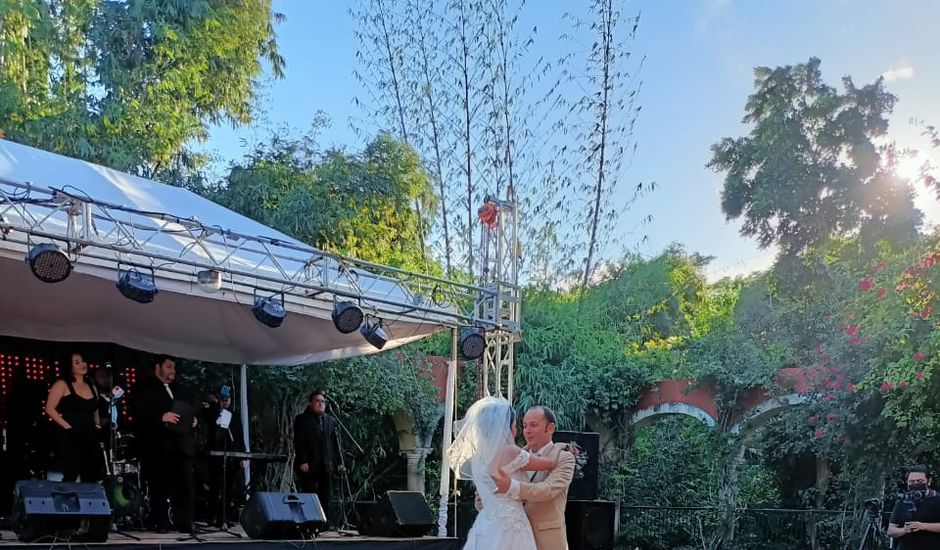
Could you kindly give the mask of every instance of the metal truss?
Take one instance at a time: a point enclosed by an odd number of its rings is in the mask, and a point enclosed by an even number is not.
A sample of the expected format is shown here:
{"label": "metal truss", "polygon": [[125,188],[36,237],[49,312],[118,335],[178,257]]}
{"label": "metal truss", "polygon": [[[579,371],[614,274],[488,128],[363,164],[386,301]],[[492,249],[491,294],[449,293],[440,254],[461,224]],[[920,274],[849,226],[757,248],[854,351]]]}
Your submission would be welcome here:
{"label": "metal truss", "polygon": [[403,320],[438,324],[451,327],[474,326],[488,330],[511,329],[510,319],[491,314],[491,304],[499,303],[500,287],[479,287],[332,254],[296,242],[239,233],[233,230],[161,212],[151,212],[108,203],[61,189],[50,189],[0,179],[0,248],[15,246],[23,250],[39,242],[59,242],[75,263],[123,269],[151,270],[159,277],[195,283],[197,271],[216,270],[222,273],[224,289],[256,295],[283,295],[286,305],[329,307],[332,301],[349,300],[358,302],[365,312],[384,320]]}
{"label": "metal truss", "polygon": [[518,231],[518,208],[514,191],[510,187],[506,200],[487,198],[486,202],[497,207],[497,216],[495,225],[482,224],[482,238],[483,262],[481,276],[481,286],[486,290],[480,301],[480,318],[495,329],[485,332],[486,351],[484,355],[480,380],[482,393],[506,398],[512,402],[514,371],[514,345],[521,337],[521,294],[518,282],[520,250]]}

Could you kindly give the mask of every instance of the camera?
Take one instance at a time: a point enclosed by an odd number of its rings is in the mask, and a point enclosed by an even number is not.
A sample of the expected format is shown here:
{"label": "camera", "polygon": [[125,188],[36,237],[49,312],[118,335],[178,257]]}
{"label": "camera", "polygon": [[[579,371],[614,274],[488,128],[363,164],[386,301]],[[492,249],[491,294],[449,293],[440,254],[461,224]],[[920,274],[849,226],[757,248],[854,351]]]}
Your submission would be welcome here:
{"label": "camera", "polygon": [[872,498],[864,501],[864,506],[867,510],[876,512],[881,510],[883,506],[882,500],[879,498]]}

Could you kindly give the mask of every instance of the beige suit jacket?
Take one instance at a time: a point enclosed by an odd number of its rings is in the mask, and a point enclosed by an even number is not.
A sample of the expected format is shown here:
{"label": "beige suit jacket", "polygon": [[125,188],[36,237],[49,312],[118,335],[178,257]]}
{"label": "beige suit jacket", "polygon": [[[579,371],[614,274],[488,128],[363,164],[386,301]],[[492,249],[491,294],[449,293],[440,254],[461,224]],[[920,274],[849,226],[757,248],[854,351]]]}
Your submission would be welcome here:
{"label": "beige suit jacket", "polygon": [[554,459],[556,463],[555,468],[549,472],[537,472],[532,482],[519,482],[519,497],[524,503],[525,510],[533,529],[538,550],[568,550],[565,519],[565,509],[569,484],[571,483],[575,469],[575,459],[571,453],[564,450],[565,443],[554,443],[542,456]]}

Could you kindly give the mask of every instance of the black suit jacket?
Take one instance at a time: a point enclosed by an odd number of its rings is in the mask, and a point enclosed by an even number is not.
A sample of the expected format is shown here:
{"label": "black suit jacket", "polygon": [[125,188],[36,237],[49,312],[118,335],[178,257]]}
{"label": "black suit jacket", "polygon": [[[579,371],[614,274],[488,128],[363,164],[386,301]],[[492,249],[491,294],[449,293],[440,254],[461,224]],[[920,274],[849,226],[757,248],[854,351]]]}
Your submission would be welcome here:
{"label": "black suit jacket", "polygon": [[161,420],[164,414],[171,411],[174,399],[193,402],[191,395],[174,382],[169,386],[175,398],[170,397],[162,383],[156,377],[150,376],[138,383],[129,397],[139,444],[139,448],[142,453],[172,455],[191,457],[195,454],[194,432],[191,427],[183,433],[171,429]]}
{"label": "black suit jacket", "polygon": [[309,464],[312,469],[322,461],[328,474],[334,474],[337,467],[344,464],[339,442],[338,424],[336,419],[329,414],[323,413],[323,431],[322,436],[318,438],[319,422],[319,416],[308,408],[295,418],[294,429],[294,443],[295,455],[294,466],[297,470],[301,464]]}

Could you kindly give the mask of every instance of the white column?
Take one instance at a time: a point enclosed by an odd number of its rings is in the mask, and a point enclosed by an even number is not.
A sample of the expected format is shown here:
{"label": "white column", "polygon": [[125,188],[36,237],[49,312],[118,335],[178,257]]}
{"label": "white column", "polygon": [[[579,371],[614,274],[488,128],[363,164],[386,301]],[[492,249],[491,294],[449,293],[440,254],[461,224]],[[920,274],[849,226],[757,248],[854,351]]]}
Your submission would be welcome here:
{"label": "white column", "polygon": [[448,368],[444,416],[444,431],[442,443],[442,457],[440,483],[440,502],[438,522],[438,536],[443,537],[447,535],[447,514],[450,485],[449,448],[453,440],[453,431],[455,400],[455,393],[457,381],[457,363],[458,335],[457,328],[452,328],[452,339],[451,360],[448,364]]}
{"label": "white column", "polygon": [[[249,428],[248,391],[247,365],[243,364],[240,367],[240,410],[243,442],[245,451],[250,453]],[[245,470],[245,481],[246,485],[250,485],[251,473],[251,462],[248,460]]]}

